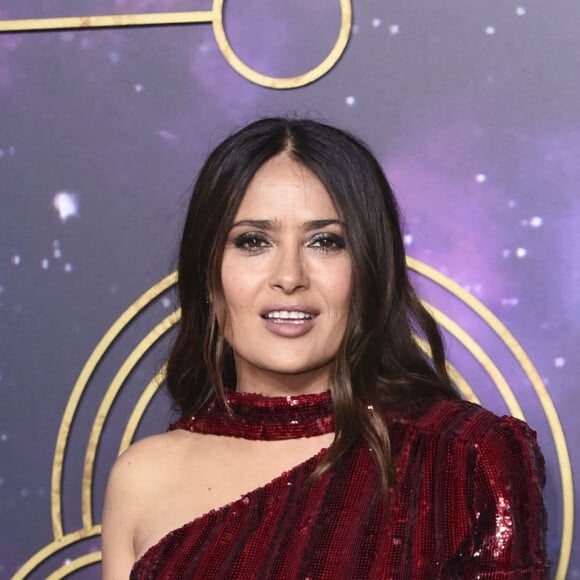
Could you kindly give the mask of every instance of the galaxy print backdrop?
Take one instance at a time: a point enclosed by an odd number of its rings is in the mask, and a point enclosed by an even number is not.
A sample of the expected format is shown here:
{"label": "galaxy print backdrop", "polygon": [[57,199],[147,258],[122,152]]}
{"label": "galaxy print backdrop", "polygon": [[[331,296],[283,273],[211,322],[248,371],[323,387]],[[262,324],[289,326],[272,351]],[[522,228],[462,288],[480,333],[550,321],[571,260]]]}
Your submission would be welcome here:
{"label": "galaxy print backdrop", "polygon": [[231,131],[260,115],[307,114],[350,129],[368,141],[386,169],[404,209],[409,262],[422,295],[445,329],[454,378],[466,396],[498,412],[524,417],[537,430],[546,458],[552,577],[580,578],[580,549],[573,528],[579,512],[574,505],[573,471],[580,472],[579,434],[580,208],[580,4],[575,0],[438,0],[228,0],[122,0],[36,1],[4,0],[0,9],[0,261],[0,578],[99,578],[100,516],[107,473],[117,453],[133,440],[164,429],[173,416],[169,400],[156,385],[177,316],[172,288],[177,239],[190,185],[207,152]]}

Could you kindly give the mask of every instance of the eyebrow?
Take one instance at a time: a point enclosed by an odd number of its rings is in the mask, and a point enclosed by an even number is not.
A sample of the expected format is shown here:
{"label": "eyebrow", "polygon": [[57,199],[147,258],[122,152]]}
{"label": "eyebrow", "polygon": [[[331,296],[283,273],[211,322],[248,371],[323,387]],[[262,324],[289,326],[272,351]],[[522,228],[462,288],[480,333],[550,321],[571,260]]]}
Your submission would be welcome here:
{"label": "eyebrow", "polygon": [[[232,224],[231,229],[242,226],[251,227],[268,231],[279,229],[279,224],[277,220],[269,220],[247,219],[245,220],[241,220]],[[345,223],[338,219],[319,219],[317,220],[311,220],[304,223],[300,228],[306,232],[327,227],[330,225],[338,225],[345,228]]]}

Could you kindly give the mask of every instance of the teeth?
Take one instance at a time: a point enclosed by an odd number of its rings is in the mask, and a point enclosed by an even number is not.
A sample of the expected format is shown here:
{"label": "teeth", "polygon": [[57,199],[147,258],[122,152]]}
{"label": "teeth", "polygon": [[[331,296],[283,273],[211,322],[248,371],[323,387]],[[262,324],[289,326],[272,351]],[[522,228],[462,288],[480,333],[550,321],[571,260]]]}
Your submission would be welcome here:
{"label": "teeth", "polygon": [[279,311],[273,311],[266,314],[265,318],[269,319],[282,320],[301,321],[310,320],[313,316],[305,312],[297,311],[293,311],[281,310]]}

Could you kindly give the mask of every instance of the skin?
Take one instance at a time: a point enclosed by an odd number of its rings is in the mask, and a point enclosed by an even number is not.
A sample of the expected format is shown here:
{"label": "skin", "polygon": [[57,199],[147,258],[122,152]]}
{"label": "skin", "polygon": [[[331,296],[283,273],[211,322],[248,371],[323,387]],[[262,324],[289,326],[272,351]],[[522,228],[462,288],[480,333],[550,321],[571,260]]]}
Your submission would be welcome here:
{"label": "skin", "polygon": [[[283,153],[268,161],[256,174],[249,186],[235,217],[224,252],[221,272],[223,291],[227,308],[224,335],[234,350],[238,380],[237,390],[261,393],[265,395],[288,395],[328,390],[330,368],[346,328],[351,291],[351,259],[346,246],[344,227],[327,191],[315,175]],[[297,320],[280,319],[268,325],[263,314],[272,311],[307,311],[313,318],[301,325]],[[307,331],[298,336],[301,327]]]}
{"label": "skin", "polygon": [[[351,292],[351,260],[344,238],[344,229],[324,185],[308,170],[283,154],[268,161],[256,174],[249,186],[228,236],[221,268],[223,291],[227,313],[220,325],[235,354],[238,390],[260,393],[271,396],[320,392],[328,389],[331,365],[345,331]],[[127,579],[133,563],[170,531],[263,485],[329,446],[334,437],[333,433],[316,437],[276,441],[257,441],[192,433],[178,430],[146,438],[134,444],[116,460],[109,478],[104,506],[102,539],[104,580]],[[285,312],[297,309],[308,313],[307,321],[287,321]],[[284,314],[276,320],[265,320],[264,313],[273,310]]]}

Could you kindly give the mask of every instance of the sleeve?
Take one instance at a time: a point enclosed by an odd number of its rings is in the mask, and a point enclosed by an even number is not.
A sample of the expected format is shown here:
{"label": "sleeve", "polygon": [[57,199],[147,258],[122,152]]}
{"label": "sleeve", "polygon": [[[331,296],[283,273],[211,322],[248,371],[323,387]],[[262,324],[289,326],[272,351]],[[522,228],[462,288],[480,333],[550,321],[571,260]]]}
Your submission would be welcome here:
{"label": "sleeve", "polygon": [[536,434],[523,422],[511,417],[503,417],[493,422],[483,439],[477,446],[477,459],[474,473],[473,510],[475,529],[471,553],[466,562],[466,578],[498,580],[519,579],[543,579],[548,577],[548,562],[546,552],[546,540],[547,520],[543,497],[545,477],[544,459],[537,443]]}

